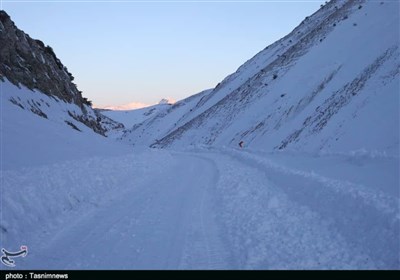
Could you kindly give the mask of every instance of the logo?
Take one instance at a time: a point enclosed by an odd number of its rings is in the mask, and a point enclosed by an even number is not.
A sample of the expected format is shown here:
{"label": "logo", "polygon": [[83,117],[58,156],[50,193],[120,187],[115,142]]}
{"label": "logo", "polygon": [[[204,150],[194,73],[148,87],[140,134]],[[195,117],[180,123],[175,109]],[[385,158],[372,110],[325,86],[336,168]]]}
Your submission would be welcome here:
{"label": "logo", "polygon": [[3,254],[1,257],[1,262],[5,265],[11,267],[15,267],[15,262],[13,259],[13,258],[22,257],[20,256],[25,257],[28,253],[28,247],[24,245],[20,247],[21,250],[17,252],[10,252],[6,250],[3,247],[2,250],[1,250]]}

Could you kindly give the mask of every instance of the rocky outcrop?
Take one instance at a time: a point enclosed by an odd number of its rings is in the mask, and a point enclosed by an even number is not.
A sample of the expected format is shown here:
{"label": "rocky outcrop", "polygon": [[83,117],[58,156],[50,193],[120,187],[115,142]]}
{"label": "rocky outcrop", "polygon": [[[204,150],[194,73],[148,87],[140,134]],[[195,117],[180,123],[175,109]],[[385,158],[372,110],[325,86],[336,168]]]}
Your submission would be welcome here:
{"label": "rocky outcrop", "polygon": [[[16,86],[22,85],[32,90],[37,90],[51,97],[57,97],[58,100],[77,105],[82,110],[81,114],[74,114],[74,119],[83,123],[101,135],[105,135],[108,129],[122,128],[123,125],[113,121],[94,111],[91,107],[91,102],[84,98],[74,82],[73,76],[57,57],[53,50],[50,46],[46,46],[42,41],[33,39],[29,35],[18,29],[7,13],[4,11],[0,11],[0,80],[5,78]],[[31,109],[33,108],[27,108],[40,116],[44,116]],[[109,124],[105,127],[103,123]]]}
{"label": "rocky outcrop", "polygon": [[0,75],[5,76],[8,80],[16,85],[21,84],[31,89],[37,89],[43,93],[57,97],[69,103],[74,103],[82,107],[84,100],[73,81],[73,76],[61,62],[57,57],[50,46],[46,46],[42,41],[33,39],[29,35],[18,29],[6,12],[0,10]]}

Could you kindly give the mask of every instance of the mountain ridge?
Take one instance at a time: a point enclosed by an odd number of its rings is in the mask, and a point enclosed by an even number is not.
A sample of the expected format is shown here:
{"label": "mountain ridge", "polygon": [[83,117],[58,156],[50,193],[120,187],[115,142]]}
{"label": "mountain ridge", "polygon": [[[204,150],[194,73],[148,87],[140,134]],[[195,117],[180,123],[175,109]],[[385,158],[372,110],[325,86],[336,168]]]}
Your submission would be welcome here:
{"label": "mountain ridge", "polygon": [[[398,30],[399,16],[397,11],[398,3],[389,2],[345,1],[330,1],[314,14],[306,19],[288,35],[267,47],[226,78],[185,113],[185,118],[165,133],[159,133],[150,120],[127,131],[122,138],[124,142],[127,138],[132,143],[141,142],[152,147],[179,147],[197,145],[235,146],[243,140],[249,148],[266,150],[297,149],[310,151],[333,150],[340,152],[354,150],[361,145],[370,150],[388,150],[398,154],[398,136],[389,127],[397,122],[398,108],[389,105],[389,103],[398,104],[398,96],[394,95],[398,87],[395,83],[399,67]],[[382,125],[380,120],[373,114],[365,115],[368,110],[385,112],[384,118],[388,125]],[[154,131],[153,137],[146,138],[146,143],[140,135],[144,130]],[[354,127],[363,127],[362,133],[354,134]],[[384,99],[377,97],[379,90],[386,94],[381,93]],[[165,122],[158,120],[161,125],[168,125],[167,118]],[[387,139],[377,137],[374,135],[386,135]],[[371,127],[365,126],[370,121]],[[360,138],[363,134],[369,137]]]}

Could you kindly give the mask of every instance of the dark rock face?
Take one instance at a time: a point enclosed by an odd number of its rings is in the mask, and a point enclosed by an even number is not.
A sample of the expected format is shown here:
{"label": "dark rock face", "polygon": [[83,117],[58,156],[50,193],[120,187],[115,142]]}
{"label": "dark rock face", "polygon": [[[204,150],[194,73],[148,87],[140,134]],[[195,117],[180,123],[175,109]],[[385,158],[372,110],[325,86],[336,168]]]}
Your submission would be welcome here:
{"label": "dark rock face", "polygon": [[0,76],[5,76],[8,80],[16,85],[20,83],[31,89],[37,89],[45,94],[55,96],[69,103],[74,103],[81,107],[83,103],[83,99],[81,94],[73,82],[73,77],[57,57],[50,46],[45,46],[43,42],[33,39],[22,31],[17,28],[6,12],[0,10]]}
{"label": "dark rock face", "polygon": [[[49,96],[57,98],[68,103],[76,104],[81,110],[82,114],[72,116],[74,119],[83,123],[97,133],[105,135],[108,130],[123,128],[122,124],[112,121],[91,108],[91,102],[84,98],[73,82],[74,78],[68,70],[57,57],[53,50],[50,46],[46,46],[42,41],[33,39],[29,35],[18,29],[7,13],[4,11],[0,11],[0,80],[8,79],[9,81],[17,86],[22,85],[32,90],[35,89]],[[45,117],[34,108],[26,108],[40,116]]]}

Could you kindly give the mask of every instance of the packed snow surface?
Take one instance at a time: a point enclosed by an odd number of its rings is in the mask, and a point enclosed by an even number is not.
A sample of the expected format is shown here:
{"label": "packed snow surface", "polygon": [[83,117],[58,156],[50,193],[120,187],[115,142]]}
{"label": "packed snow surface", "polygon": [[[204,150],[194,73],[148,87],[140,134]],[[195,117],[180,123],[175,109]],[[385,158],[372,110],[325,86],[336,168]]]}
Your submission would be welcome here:
{"label": "packed snow surface", "polygon": [[200,149],[184,152],[179,152],[151,149],[141,149],[122,156],[100,156],[35,167],[2,171],[2,219],[1,224],[2,246],[12,249],[24,244],[29,246],[29,256],[18,260],[18,269],[377,269],[399,269],[399,180],[396,175],[399,168],[399,159],[362,155],[297,155],[282,153],[263,155],[249,151],[227,149],[219,150]]}

